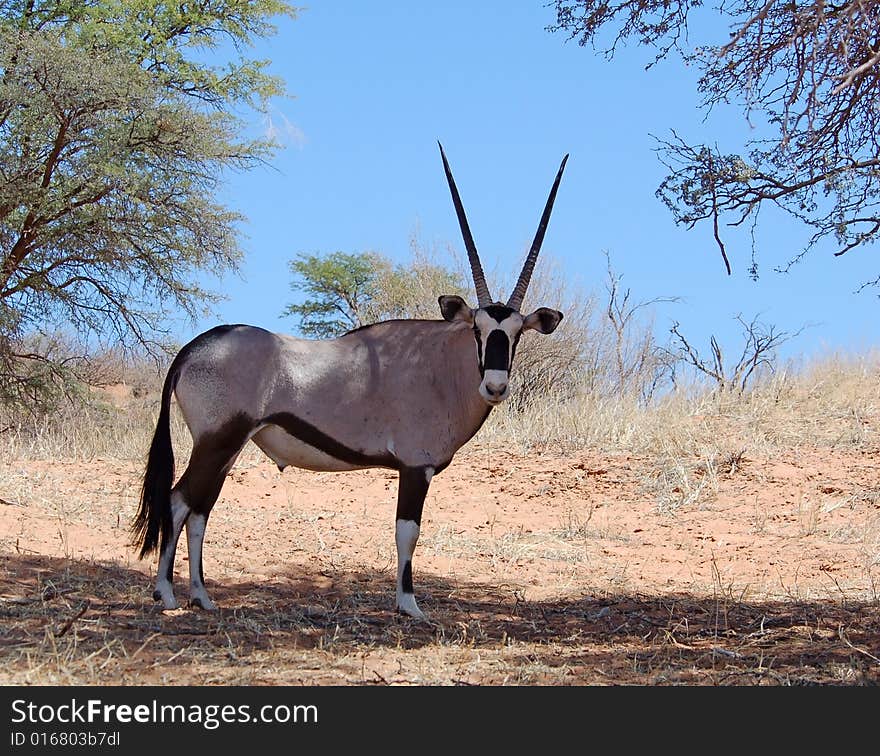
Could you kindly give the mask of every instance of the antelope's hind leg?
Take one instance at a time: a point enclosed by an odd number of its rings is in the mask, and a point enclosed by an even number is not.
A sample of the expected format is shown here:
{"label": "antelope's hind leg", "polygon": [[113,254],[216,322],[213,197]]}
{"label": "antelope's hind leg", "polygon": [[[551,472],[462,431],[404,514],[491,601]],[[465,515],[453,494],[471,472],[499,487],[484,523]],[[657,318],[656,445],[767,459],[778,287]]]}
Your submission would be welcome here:
{"label": "antelope's hind leg", "polygon": [[425,620],[426,616],[419,608],[415,600],[412,573],[412,559],[420,531],[420,524],[424,501],[434,472],[434,467],[421,467],[417,468],[404,468],[400,470],[396,522],[396,544],[398,560],[396,591],[396,609],[416,619]]}
{"label": "antelope's hind leg", "polygon": [[165,609],[175,609],[179,606],[173,592],[173,578],[176,550],[181,530],[191,511],[177,491],[172,493],[171,498],[172,520],[172,528],[170,536],[167,541],[163,537],[161,545],[155,589],[153,593],[154,600],[162,602]]}
{"label": "antelope's hind leg", "polygon": [[190,605],[212,611],[218,609],[208,595],[204,582],[203,559],[203,542],[209,515],[218,498],[226,477],[253,431],[253,424],[244,417],[235,420],[219,431],[201,438],[195,443],[188,467],[174,488],[174,492],[188,505],[189,513],[185,520],[189,561],[190,583]]}

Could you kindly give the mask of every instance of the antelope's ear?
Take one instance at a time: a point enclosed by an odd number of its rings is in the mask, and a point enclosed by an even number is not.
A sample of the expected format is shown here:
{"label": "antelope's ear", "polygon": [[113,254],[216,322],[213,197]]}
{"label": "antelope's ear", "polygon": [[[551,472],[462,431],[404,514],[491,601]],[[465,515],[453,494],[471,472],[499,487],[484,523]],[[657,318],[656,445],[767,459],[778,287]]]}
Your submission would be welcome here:
{"label": "antelope's ear", "polygon": [[557,327],[563,318],[563,313],[549,308],[542,307],[525,317],[523,325],[523,330],[532,329],[546,335],[552,333]]}
{"label": "antelope's ear", "polygon": [[453,322],[463,322],[472,325],[474,321],[474,312],[461,297],[454,295],[442,295],[438,299],[442,316],[446,321]]}

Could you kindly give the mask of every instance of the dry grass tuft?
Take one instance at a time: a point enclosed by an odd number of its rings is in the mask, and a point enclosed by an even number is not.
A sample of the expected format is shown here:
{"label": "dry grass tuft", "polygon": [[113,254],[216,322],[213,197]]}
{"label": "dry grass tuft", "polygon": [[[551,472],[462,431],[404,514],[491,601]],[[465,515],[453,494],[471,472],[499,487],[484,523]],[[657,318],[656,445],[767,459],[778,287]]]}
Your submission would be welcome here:
{"label": "dry grass tuft", "polygon": [[523,403],[519,412],[505,407],[495,410],[476,440],[504,448],[513,442],[524,453],[533,448],[548,448],[564,453],[593,448],[631,453],[651,459],[657,474],[645,486],[655,492],[659,506],[666,509],[711,499],[717,488],[717,475],[735,475],[750,459],[770,457],[781,449],[795,449],[804,444],[829,448],[876,449],[880,427],[880,354],[874,353],[860,356],[830,356],[796,371],[790,367],[766,378],[744,394],[733,392],[720,394],[698,386],[683,387],[646,405],[638,396],[579,393],[572,396],[555,396],[552,392]]}

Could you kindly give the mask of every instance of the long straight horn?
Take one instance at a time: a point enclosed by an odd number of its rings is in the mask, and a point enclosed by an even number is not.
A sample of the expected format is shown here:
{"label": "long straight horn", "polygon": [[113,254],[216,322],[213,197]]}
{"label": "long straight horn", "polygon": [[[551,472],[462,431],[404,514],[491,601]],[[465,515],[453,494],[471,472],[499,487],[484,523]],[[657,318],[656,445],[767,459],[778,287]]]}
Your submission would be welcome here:
{"label": "long straight horn", "polygon": [[479,307],[485,307],[493,302],[487,286],[484,274],[460,198],[442,144],[438,141],[446,175],[466,248],[474,281]]}
{"label": "long straight horn", "polygon": [[541,247],[552,210],[559,184],[569,155],[567,153],[562,161],[543,212],[534,240],[525,262],[521,273],[507,304],[508,307],[518,310],[521,306],[531,279],[532,274]]}

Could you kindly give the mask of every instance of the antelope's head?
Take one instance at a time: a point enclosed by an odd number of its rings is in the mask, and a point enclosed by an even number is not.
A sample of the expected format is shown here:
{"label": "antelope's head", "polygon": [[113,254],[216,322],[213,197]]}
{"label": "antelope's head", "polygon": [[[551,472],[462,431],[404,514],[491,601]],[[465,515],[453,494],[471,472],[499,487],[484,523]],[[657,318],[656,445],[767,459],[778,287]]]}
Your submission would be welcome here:
{"label": "antelope's head", "polygon": [[520,311],[544,237],[558,188],[568,157],[563,158],[546,204],[533,242],[513,292],[506,304],[494,301],[491,297],[455,182],[441,144],[440,149],[446,175],[467,251],[478,300],[478,308],[471,308],[460,296],[439,296],[439,302],[442,315],[447,321],[467,323],[473,330],[481,379],[479,394],[492,407],[509,397],[509,377],[518,342],[523,331],[531,329],[543,334],[551,334],[563,318],[563,313],[543,306],[525,316]]}

